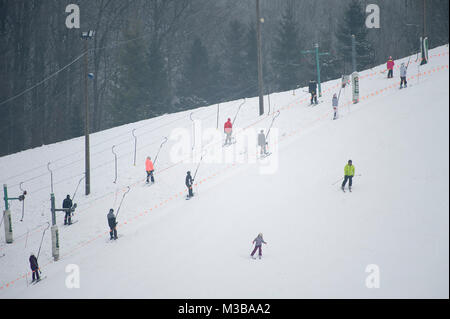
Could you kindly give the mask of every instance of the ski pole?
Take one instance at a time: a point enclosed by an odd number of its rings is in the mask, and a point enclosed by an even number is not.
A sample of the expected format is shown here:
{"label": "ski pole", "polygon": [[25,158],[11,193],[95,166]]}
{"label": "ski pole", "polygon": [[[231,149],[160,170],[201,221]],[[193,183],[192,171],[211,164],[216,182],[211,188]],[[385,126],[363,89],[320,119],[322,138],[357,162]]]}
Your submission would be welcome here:
{"label": "ski pole", "polygon": [[50,224],[51,223],[47,222],[48,225],[46,229],[44,230],[41,241],[39,248],[38,254],[36,258],[38,260],[40,253],[41,248],[43,241],[43,240],[46,230],[48,230],[49,226],[50,228]]}
{"label": "ski pole", "polygon": [[84,178],[86,177],[84,175],[80,180],[72,197],[72,200],[73,202],[77,193],[77,191],[79,187],[79,186]]}
{"label": "ski pole", "polygon": [[195,112],[191,112],[189,116],[193,124],[193,143],[192,150],[194,149],[195,145],[195,123],[193,119],[192,118],[192,114]]}
{"label": "ski pole", "polygon": [[168,138],[166,137],[164,137],[164,140],[160,146],[160,147],[155,157],[153,164],[157,163],[156,162],[161,149],[162,149],[163,145],[168,141]]}
{"label": "ski pole", "polygon": [[202,153],[201,159],[200,160],[197,166],[196,170],[194,174],[193,180],[195,180],[195,178],[197,174],[199,167],[203,159],[204,154]]}
{"label": "ski pole", "polygon": [[274,115],[270,126],[266,135],[265,139],[267,140],[268,137],[271,129],[275,120],[280,114],[281,113],[279,109],[275,115]]}
{"label": "ski pole", "polygon": [[29,229],[27,229],[27,232],[25,244],[25,249],[27,245],[28,236],[29,232]]}
{"label": "ski pole", "polygon": [[[343,180],[343,178],[340,178],[340,179],[333,183],[332,185],[334,185],[338,183],[338,182]],[[360,174],[356,174],[358,175],[354,175],[353,177],[360,176],[362,175]]]}
{"label": "ski pole", "polygon": [[410,55],[406,68],[408,68],[410,61],[411,57]]}
{"label": "ski pole", "polygon": [[117,217],[120,211],[121,206],[125,197],[128,193],[130,190],[130,186],[127,186],[128,190],[124,193],[120,203],[117,211],[116,218],[117,220]]}
{"label": "ski pole", "polygon": [[340,181],[344,179],[342,178],[340,178],[340,179],[333,183],[332,185],[334,185],[338,183]]}
{"label": "ski pole", "polygon": [[135,134],[136,129],[133,129],[132,131],[132,135],[134,139],[134,166],[136,166],[136,158],[137,142],[137,136]]}
{"label": "ski pole", "polygon": [[235,122],[235,121],[239,112],[241,108],[246,102],[246,98],[244,98],[244,100],[242,104],[240,104],[239,108],[238,106],[238,111],[237,111],[235,116],[232,122],[233,127]]}

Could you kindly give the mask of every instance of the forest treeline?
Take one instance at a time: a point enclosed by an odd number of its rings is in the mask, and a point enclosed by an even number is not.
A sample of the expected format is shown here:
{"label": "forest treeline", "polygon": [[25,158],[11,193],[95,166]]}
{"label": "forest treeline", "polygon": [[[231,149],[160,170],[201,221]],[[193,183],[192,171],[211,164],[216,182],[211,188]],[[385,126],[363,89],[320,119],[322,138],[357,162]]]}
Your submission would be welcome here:
{"label": "forest treeline", "polygon": [[[257,95],[256,13],[255,0],[0,0],[0,156],[83,135],[85,114],[84,109],[84,41],[88,41],[88,72],[94,75],[88,82],[91,132],[186,109]],[[322,82],[351,72],[351,34],[356,34],[357,68],[362,70],[385,62],[388,56],[401,57],[418,51],[419,37],[423,31],[423,0],[386,0],[370,1],[348,0],[261,0],[264,84],[265,93],[289,90],[305,84],[316,77],[314,54],[301,54],[318,43],[321,51],[330,53],[321,57]],[[431,47],[448,43],[448,0],[426,0],[425,31],[430,40]],[[81,29],[68,29],[65,24],[66,17],[65,8],[70,3],[78,4],[81,11]],[[380,29],[365,28],[366,7],[370,2],[380,6]],[[82,41],[80,31],[96,30],[95,38]]]}

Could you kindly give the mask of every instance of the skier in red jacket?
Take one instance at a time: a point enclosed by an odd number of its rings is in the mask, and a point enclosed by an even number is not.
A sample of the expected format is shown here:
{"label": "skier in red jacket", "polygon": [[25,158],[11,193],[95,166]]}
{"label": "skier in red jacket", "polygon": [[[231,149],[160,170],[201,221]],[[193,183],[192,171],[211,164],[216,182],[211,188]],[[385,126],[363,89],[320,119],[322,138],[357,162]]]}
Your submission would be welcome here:
{"label": "skier in red jacket", "polygon": [[224,125],[224,132],[226,135],[225,145],[231,144],[232,127],[232,123],[230,118],[229,117],[227,121]]}

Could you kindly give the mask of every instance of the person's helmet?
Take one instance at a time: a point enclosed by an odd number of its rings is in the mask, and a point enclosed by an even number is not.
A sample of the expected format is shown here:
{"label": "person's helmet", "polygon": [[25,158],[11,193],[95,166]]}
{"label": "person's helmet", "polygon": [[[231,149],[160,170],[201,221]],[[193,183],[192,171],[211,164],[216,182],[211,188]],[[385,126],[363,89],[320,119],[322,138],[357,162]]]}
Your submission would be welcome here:
{"label": "person's helmet", "polygon": [[115,212],[114,211],[112,208],[108,211],[111,213]]}
{"label": "person's helmet", "polygon": [[352,164],[352,160],[349,160],[348,163],[351,164]]}
{"label": "person's helmet", "polygon": [[189,171],[188,170],[187,175],[190,175],[192,173]]}
{"label": "person's helmet", "polygon": [[228,117],[228,121],[231,121],[230,117],[229,119]]}
{"label": "person's helmet", "polygon": [[70,199],[70,195],[67,195],[66,198],[69,199]]}
{"label": "person's helmet", "polygon": [[261,233],[259,233],[258,236],[263,237],[263,234]]}
{"label": "person's helmet", "polygon": [[337,95],[338,94],[334,93],[333,97],[336,97]]}
{"label": "person's helmet", "polygon": [[263,131],[265,130],[261,130],[261,133],[265,132]]}

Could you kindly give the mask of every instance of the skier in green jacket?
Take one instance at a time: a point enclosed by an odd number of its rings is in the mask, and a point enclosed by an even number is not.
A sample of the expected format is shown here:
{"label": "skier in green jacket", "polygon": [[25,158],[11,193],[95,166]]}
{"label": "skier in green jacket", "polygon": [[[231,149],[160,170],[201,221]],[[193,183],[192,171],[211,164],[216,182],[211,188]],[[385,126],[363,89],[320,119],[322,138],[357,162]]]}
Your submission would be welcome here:
{"label": "skier in green jacket", "polygon": [[345,166],[344,171],[345,177],[344,175],[344,180],[341,187],[344,192],[344,188],[348,180],[349,182],[349,191],[351,191],[352,183],[352,179],[355,173],[355,168],[352,164],[352,160],[349,160],[347,165]]}

